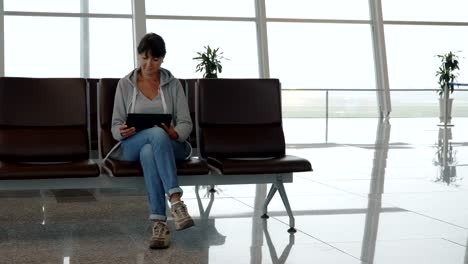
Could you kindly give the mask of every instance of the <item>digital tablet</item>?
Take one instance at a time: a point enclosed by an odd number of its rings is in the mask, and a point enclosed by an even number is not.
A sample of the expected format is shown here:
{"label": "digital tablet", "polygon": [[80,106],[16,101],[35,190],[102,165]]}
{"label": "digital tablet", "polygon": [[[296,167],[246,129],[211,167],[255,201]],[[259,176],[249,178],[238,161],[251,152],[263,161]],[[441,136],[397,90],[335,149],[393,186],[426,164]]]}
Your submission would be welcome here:
{"label": "digital tablet", "polygon": [[156,126],[156,125],[161,127],[161,123],[164,123],[169,128],[172,120],[172,115],[170,114],[159,114],[137,113],[129,113],[127,116],[126,124],[128,128],[135,127],[136,131],[139,131]]}

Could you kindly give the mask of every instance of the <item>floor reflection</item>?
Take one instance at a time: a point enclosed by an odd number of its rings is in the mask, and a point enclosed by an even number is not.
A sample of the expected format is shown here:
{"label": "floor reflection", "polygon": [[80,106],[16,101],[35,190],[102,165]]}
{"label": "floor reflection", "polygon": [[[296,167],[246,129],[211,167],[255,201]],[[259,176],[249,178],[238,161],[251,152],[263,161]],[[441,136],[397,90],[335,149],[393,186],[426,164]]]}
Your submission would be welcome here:
{"label": "floor reflection", "polygon": [[[295,238],[294,233],[289,233],[284,230],[284,234],[288,236],[288,243],[281,253],[279,257],[268,229],[268,221],[276,221],[273,219],[267,220],[260,217],[264,203],[266,199],[267,185],[264,184],[256,185],[254,210],[252,218],[252,240],[250,263],[255,264],[260,264],[264,262],[262,253],[264,246],[263,242],[265,238],[272,264],[282,264],[287,263],[287,259],[294,244]],[[206,194],[203,196],[209,198],[208,204],[204,206],[200,194],[201,186],[196,186],[195,191],[200,217],[199,222],[197,222],[197,229],[203,230],[203,234],[193,236],[198,237],[202,240],[208,241],[206,250],[209,251],[209,246],[216,246],[225,244],[226,237],[218,232],[215,225],[215,219],[210,218],[211,209],[215,201],[215,193],[206,188]],[[209,253],[206,254],[207,263],[210,263],[209,259]],[[284,239],[280,241],[275,241],[283,243]]]}
{"label": "floor reflection", "polygon": [[365,225],[361,253],[361,260],[365,263],[371,264],[374,263],[374,257],[375,253],[378,230],[380,213],[382,208],[382,195],[384,192],[385,172],[389,148],[391,126],[388,119],[381,119],[378,123],[374,154],[372,171],[370,185],[368,204],[366,215]]}
{"label": "floor reflection", "polygon": [[467,242],[465,248],[466,249],[465,256],[464,264],[468,264],[468,239],[467,237]]}
{"label": "floor reflection", "polygon": [[216,192],[211,190],[215,190],[213,186],[206,188],[206,192],[205,197],[209,197],[209,201],[206,209],[202,202],[200,195],[200,186],[195,186],[195,191],[200,217],[199,221],[196,223],[198,228],[203,231],[200,237],[202,238],[201,240],[207,241],[208,246],[216,246],[225,244],[226,237],[218,232],[215,225],[215,218],[209,218],[210,213],[215,199]]}
{"label": "floor reflection", "polygon": [[273,264],[282,264],[286,263],[287,259],[294,244],[295,240],[295,238],[294,233],[289,233],[289,241],[287,245],[283,250],[279,258],[278,255],[268,230],[268,223],[264,219],[263,224],[263,230],[270,254],[271,259]]}
{"label": "floor reflection", "polygon": [[280,264],[287,263],[287,259],[295,241],[294,232],[288,232],[284,231],[281,241],[274,241],[284,243],[284,237],[288,235],[288,243],[281,253],[279,258],[269,231],[268,226],[268,221],[277,221],[271,218],[267,219],[261,218],[264,203],[265,203],[267,191],[267,185],[263,184],[256,185],[254,208],[254,214],[252,217],[252,231],[251,264],[259,264],[263,263],[263,256],[262,254],[264,246],[263,239],[265,238],[271,259],[271,263],[276,264]]}
{"label": "floor reflection", "polygon": [[438,139],[436,146],[436,156],[434,160],[434,165],[438,166],[438,173],[437,177],[434,181],[445,183],[448,185],[453,185],[457,186],[460,179],[457,176],[457,152],[454,148],[452,142],[453,138],[452,131],[452,127],[447,126],[439,128]]}

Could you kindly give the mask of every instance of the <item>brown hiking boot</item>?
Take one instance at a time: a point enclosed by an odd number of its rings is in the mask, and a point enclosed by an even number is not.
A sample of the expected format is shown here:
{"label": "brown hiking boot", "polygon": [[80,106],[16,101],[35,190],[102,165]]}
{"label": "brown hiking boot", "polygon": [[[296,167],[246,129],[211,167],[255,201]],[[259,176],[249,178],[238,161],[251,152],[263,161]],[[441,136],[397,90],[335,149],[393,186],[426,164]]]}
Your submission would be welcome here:
{"label": "brown hiking boot", "polygon": [[168,248],[170,243],[170,239],[169,235],[170,233],[168,227],[165,222],[158,221],[154,223],[153,229],[153,233],[150,240],[149,247],[152,249],[161,249]]}
{"label": "brown hiking boot", "polygon": [[188,213],[186,206],[182,201],[179,201],[172,205],[171,210],[172,217],[173,217],[176,230],[182,230],[190,227],[194,225],[194,221],[193,220]]}

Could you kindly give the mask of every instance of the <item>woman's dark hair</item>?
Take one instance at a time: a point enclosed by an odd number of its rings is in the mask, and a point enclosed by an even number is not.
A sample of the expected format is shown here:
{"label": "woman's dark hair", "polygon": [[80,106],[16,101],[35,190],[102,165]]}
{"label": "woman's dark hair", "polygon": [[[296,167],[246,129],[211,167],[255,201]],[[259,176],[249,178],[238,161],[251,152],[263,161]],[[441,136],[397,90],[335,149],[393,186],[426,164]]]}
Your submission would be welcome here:
{"label": "woman's dark hair", "polygon": [[165,57],[166,53],[166,50],[165,43],[162,37],[154,33],[147,33],[141,40],[138,46],[137,50],[138,54],[145,54],[149,52],[153,57],[157,58],[161,57]]}

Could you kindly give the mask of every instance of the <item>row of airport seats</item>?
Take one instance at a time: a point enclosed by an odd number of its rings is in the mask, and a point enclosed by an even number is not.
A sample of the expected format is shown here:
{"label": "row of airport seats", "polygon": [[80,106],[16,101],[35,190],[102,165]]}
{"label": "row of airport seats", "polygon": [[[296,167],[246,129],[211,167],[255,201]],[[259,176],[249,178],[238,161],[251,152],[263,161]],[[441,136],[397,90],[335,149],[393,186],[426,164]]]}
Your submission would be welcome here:
{"label": "row of airport seats", "polygon": [[[119,79],[45,78],[28,78],[4,77],[0,80],[0,178],[3,182],[16,181],[80,178],[105,178],[112,183],[112,179],[142,177],[142,170],[138,162],[121,161],[110,158],[102,160],[116,143],[111,134],[111,124],[114,96]],[[176,163],[180,185],[256,184],[271,183],[271,187],[263,207],[263,217],[267,218],[267,206],[277,191],[279,192],[290,218],[290,232],[294,232],[295,223],[283,183],[292,181],[294,172],[312,171],[310,162],[301,158],[285,154],[285,140],[282,126],[281,103],[281,85],[278,79],[179,79],[186,94],[194,126],[189,140],[196,149],[196,155],[189,160]],[[93,125],[98,134],[99,158],[91,159]]]}

